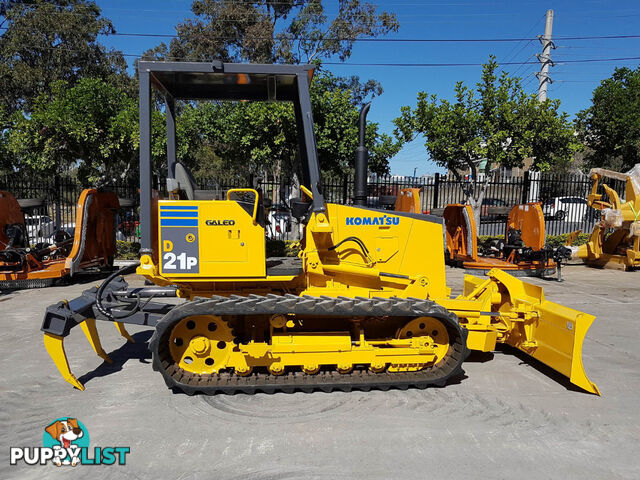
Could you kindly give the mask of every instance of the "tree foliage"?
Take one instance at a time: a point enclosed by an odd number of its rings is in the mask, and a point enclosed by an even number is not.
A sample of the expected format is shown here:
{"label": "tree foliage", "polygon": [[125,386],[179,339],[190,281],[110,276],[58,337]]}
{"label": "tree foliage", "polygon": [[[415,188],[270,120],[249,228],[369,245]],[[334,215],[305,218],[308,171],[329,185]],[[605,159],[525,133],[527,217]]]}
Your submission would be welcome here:
{"label": "tree foliage", "polygon": [[[270,0],[248,1],[226,0],[194,0],[191,8],[196,18],[178,23],[176,27],[177,38],[172,39],[169,44],[162,43],[144,53],[142,58],[146,60],[168,60],[246,62],[261,63],[315,63],[319,65],[326,59],[337,56],[342,62],[350,57],[356,40],[360,38],[378,37],[398,30],[399,25],[395,14],[385,11],[377,13],[375,4],[358,0],[338,0],[338,14],[331,18],[326,12],[325,3],[320,0]],[[356,104],[362,104],[367,97],[382,94],[380,82],[370,79],[362,83],[357,75],[348,78],[334,77],[334,81],[352,92],[352,98]]]}
{"label": "tree foliage", "polygon": [[[61,81],[53,85],[51,94],[41,94],[33,103],[31,114],[14,114],[15,125],[9,130],[6,141],[8,150],[23,168],[47,175],[73,168],[84,183],[106,183],[119,179],[136,178],[139,141],[137,99],[119,88],[101,79],[85,78],[73,86]],[[297,134],[292,105],[288,103],[244,102],[185,103],[179,110],[177,121],[177,157],[199,173],[223,177],[255,175],[290,178],[299,172],[300,165],[297,155]],[[311,90],[320,165],[324,172],[337,175],[348,172],[352,167],[357,138],[358,110],[349,91],[342,89],[338,83],[331,88],[332,77],[326,73],[313,82]],[[378,132],[376,124],[368,124],[367,140],[371,151],[371,170],[380,173],[386,172],[388,159],[398,151],[400,145],[389,137]],[[166,171],[166,142],[164,113],[154,109],[152,155],[155,171]],[[0,137],[0,149],[4,145]]]}
{"label": "tree foliage", "polygon": [[178,38],[172,40],[169,45],[163,44],[147,52],[146,57],[155,58],[200,61],[244,61],[260,63],[303,63],[336,56],[342,61],[350,57],[355,40],[362,37],[374,37],[396,31],[399,26],[395,15],[388,12],[377,13],[375,4],[358,0],[338,0],[338,13],[335,18],[329,18],[322,0],[270,0],[248,1],[226,0],[194,0],[192,7],[195,18],[179,23],[176,28]]}
{"label": "tree foliage", "polygon": [[[139,142],[137,102],[121,89],[101,79],[84,78],[72,86],[62,80],[54,83],[50,94],[41,94],[33,102],[30,115],[19,114],[8,136],[8,149],[25,169],[53,175],[65,170],[75,169],[79,180],[85,184],[108,183],[115,180],[137,177],[136,161]],[[157,161],[163,157],[166,149],[164,137],[156,137],[152,150]],[[163,125],[163,118],[159,111],[154,113],[154,124],[158,131]]]}
{"label": "tree foliage", "polygon": [[[0,157],[0,170],[32,172],[44,175],[72,169],[85,184],[136,177],[139,145],[137,95],[134,78],[128,76],[122,53],[108,50],[97,41],[98,35],[115,33],[112,23],[101,15],[100,8],[91,0],[11,0],[1,3],[0,12],[5,18],[6,30],[0,38]],[[146,52],[145,58],[205,61],[217,60],[288,63],[317,62],[330,57],[349,58],[356,39],[384,34],[399,28],[393,13],[377,12],[374,4],[357,0],[339,0],[337,15],[328,15],[321,0],[254,1],[222,0],[195,0],[191,6],[196,18],[177,23],[178,38]],[[214,102],[178,104],[178,157],[203,174],[252,174],[290,177],[299,171],[295,122],[291,104]],[[340,78],[319,69],[311,88],[321,169],[326,173],[340,176],[351,169],[357,140],[358,108],[366,98],[383,91],[377,81],[360,82],[358,77]],[[375,124],[369,124],[367,130],[372,172],[386,172],[389,158],[399,150],[399,142],[379,133]],[[159,102],[153,112],[154,131],[152,151],[156,172],[166,168],[166,144],[163,109]]]}
{"label": "tree foliage", "polygon": [[81,0],[42,0],[14,1],[3,2],[1,13],[5,20],[4,25],[6,29],[0,38],[0,97],[7,114],[20,110],[30,111],[33,100],[40,95],[50,93],[54,84],[61,80],[71,84],[84,77],[98,77],[114,82],[124,82],[128,78],[125,74],[126,64],[121,53],[109,50],[97,42],[97,35],[115,32],[110,21],[101,16],[100,8],[93,1]]}
{"label": "tree foliage", "polygon": [[[203,159],[208,163],[214,158],[215,167],[212,171],[243,174],[270,175],[275,178],[288,177],[299,173],[300,167],[297,151],[297,138],[295,118],[291,103],[239,102],[209,102],[196,105],[186,104],[178,119],[178,157],[197,171],[213,172],[203,164]],[[311,95],[320,168],[327,174],[341,175],[349,172],[353,167],[355,149],[357,145],[357,126],[359,113],[352,91],[344,89],[340,80],[327,73],[320,73],[314,78],[311,88]],[[377,124],[370,123],[367,127],[367,143],[370,150],[370,170],[377,173],[386,173],[388,169],[388,159],[397,153],[401,145],[388,136],[378,132]]]}
{"label": "tree foliage", "polygon": [[[161,44],[143,55],[144,59],[207,61],[215,60],[266,63],[294,63],[313,62],[320,64],[323,59],[335,57],[345,60],[350,56],[356,39],[382,35],[398,29],[396,16],[388,12],[377,13],[375,4],[355,0],[339,0],[336,18],[330,18],[322,0],[259,1],[211,0],[195,0],[191,6],[196,18],[179,23],[176,27],[177,37],[168,44]],[[177,127],[183,135],[178,150],[185,162],[201,172],[247,172],[277,177],[296,174],[300,167],[296,156],[297,142],[294,115],[290,104],[223,103],[186,105]],[[357,138],[357,108],[369,97],[383,93],[380,84],[374,80],[363,82],[356,76],[344,78],[322,72],[314,78],[311,91],[320,167],[326,173],[342,175],[352,167]],[[387,136],[378,134],[376,125],[368,125],[368,140],[370,144],[372,172],[386,172],[389,158],[399,150],[399,144]]]}
{"label": "tree foliage", "polygon": [[[431,159],[460,178],[460,172],[470,170],[472,180],[462,183],[467,200],[478,214],[485,190],[493,169],[501,166],[509,168],[522,167],[526,157],[533,160],[532,168],[536,170],[549,170],[555,163],[570,161],[582,145],[575,139],[574,130],[565,113],[559,113],[559,100],[539,102],[534,95],[528,95],[523,91],[518,78],[511,78],[504,72],[499,76],[495,73],[499,66],[493,57],[484,65],[481,78],[473,90],[460,82],[456,83],[453,102],[422,92],[418,94],[416,108],[402,107],[400,117],[395,120],[396,136],[405,141],[412,140],[418,134],[424,135],[426,151]],[[480,174],[484,174],[484,181],[480,180]]]}
{"label": "tree foliage", "polygon": [[578,114],[577,118],[578,132],[588,148],[585,158],[589,167],[602,167],[625,172],[632,168],[636,163],[640,163],[640,67],[635,70],[627,68],[617,68],[611,77],[602,81],[600,85],[594,90],[592,98],[592,105]]}

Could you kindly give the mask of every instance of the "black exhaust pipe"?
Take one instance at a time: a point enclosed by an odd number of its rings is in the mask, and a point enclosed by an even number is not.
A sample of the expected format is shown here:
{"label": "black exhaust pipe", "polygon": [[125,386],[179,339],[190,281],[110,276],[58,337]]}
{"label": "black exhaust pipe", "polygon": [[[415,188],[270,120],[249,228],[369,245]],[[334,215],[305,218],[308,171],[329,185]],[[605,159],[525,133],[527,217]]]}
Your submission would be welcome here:
{"label": "black exhaust pipe", "polygon": [[366,117],[371,105],[371,101],[362,107],[359,118],[359,144],[356,150],[355,171],[355,180],[354,205],[363,206],[367,206],[367,189],[368,167],[368,151],[365,145],[366,123]]}

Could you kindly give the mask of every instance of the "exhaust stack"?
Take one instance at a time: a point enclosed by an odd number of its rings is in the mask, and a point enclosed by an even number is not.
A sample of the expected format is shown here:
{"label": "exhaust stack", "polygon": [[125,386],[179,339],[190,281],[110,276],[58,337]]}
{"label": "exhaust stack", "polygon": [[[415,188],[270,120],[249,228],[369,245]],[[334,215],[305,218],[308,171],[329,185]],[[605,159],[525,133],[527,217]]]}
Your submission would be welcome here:
{"label": "exhaust stack", "polygon": [[367,206],[367,188],[368,166],[368,151],[365,145],[366,123],[366,117],[371,105],[370,101],[361,108],[359,119],[359,144],[356,150],[355,173],[355,182],[354,205],[363,206]]}

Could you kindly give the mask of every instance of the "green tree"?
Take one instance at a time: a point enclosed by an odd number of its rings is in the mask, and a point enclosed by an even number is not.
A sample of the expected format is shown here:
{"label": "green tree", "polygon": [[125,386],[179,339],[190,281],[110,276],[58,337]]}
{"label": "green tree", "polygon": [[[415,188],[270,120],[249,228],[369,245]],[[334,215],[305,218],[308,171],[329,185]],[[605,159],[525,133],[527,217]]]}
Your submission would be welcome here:
{"label": "green tree", "polygon": [[13,172],[13,159],[8,147],[8,138],[11,132],[12,121],[5,108],[0,104],[0,174],[9,173]]}
{"label": "green tree", "polygon": [[362,37],[374,37],[398,30],[396,15],[385,11],[378,13],[374,4],[357,0],[339,0],[337,17],[330,19],[321,0],[270,0],[248,1],[226,0],[194,0],[191,8],[196,18],[179,23],[176,28],[178,38],[172,40],[168,46],[164,43],[146,53],[147,58],[180,59],[195,61],[247,61],[259,63],[301,63],[337,56],[343,61],[350,57],[355,40]]}
{"label": "green tree", "polygon": [[[399,25],[395,14],[385,11],[378,13],[375,4],[358,0],[339,0],[337,16],[330,18],[321,0],[270,0],[248,1],[226,0],[194,0],[191,8],[196,18],[185,20],[176,26],[177,37],[168,44],[163,43],[145,52],[142,58],[146,60],[169,60],[245,62],[266,63],[321,63],[323,59],[337,57],[342,61],[350,58],[356,39],[378,37],[398,30]],[[372,79],[362,83],[357,75],[346,78],[335,78],[343,87],[351,90],[353,100],[361,104],[367,96],[382,94],[380,83]]]}
{"label": "green tree", "polygon": [[[480,207],[493,171],[499,167],[522,167],[525,158],[533,158],[533,170],[549,170],[555,163],[570,161],[582,145],[575,139],[574,130],[566,114],[558,112],[560,104],[558,100],[549,100],[539,103],[534,95],[528,95],[523,91],[518,78],[512,78],[503,72],[499,77],[495,74],[499,64],[491,56],[489,62],[484,65],[482,75],[474,90],[459,82],[455,85],[455,100],[451,102],[423,92],[418,93],[416,108],[402,107],[400,117],[395,120],[396,136],[404,141],[410,141],[420,134],[424,136],[427,153],[435,163],[447,169],[457,177],[479,225]],[[471,171],[470,178],[463,179],[460,172]]]}
{"label": "green tree", "polygon": [[[245,177],[249,174],[289,180],[296,175],[299,179],[300,166],[297,154],[297,139],[295,119],[291,103],[242,102],[209,102],[185,105],[177,121],[179,158],[196,171],[212,173],[222,176],[234,173]],[[312,83],[311,96],[316,134],[316,140],[321,170],[328,175],[342,175],[352,171],[357,140],[357,125],[359,112],[352,92],[343,88],[341,81],[327,73],[319,73]],[[387,173],[389,160],[400,148],[400,144],[387,135],[379,133],[377,124],[371,123],[367,125],[367,143],[370,150],[370,170],[377,173]],[[205,165],[213,161],[214,165]]]}
{"label": "green tree", "polygon": [[[84,78],[72,86],[62,81],[55,83],[50,94],[42,94],[34,100],[30,114],[15,113],[13,126],[0,140],[0,148],[5,148],[24,170],[46,175],[73,170],[83,184],[100,184],[135,178],[139,152],[138,109],[137,100],[118,87],[101,79]],[[177,120],[178,158],[197,172],[228,179],[235,174],[245,177],[250,174],[288,180],[299,173],[296,126],[292,106],[286,103],[246,102],[205,102],[183,104]],[[317,140],[320,163],[324,171],[335,174],[348,172],[352,169],[357,137],[358,110],[350,91],[342,89],[338,82],[330,89],[331,76],[323,75],[311,85],[312,101],[316,119]],[[371,152],[371,170],[378,173],[386,172],[389,158],[399,150],[400,145],[388,136],[379,133],[376,124],[368,124],[367,139]],[[152,155],[155,171],[166,171],[166,142],[164,113],[154,109]]]}
{"label": "green tree", "polygon": [[[83,78],[72,86],[62,80],[54,83],[50,94],[42,94],[33,101],[31,114],[16,114],[15,124],[8,135],[8,149],[26,170],[53,175],[65,170],[75,170],[79,180],[85,184],[98,184],[137,177],[136,170],[139,142],[137,101],[121,89],[101,79]],[[165,156],[166,142],[165,136],[155,136],[152,148],[154,158],[159,165]],[[160,112],[154,112],[154,123],[156,131],[162,131],[164,121]]]}
{"label": "green tree", "polygon": [[577,115],[577,121],[578,131],[587,148],[585,159],[588,166],[593,167],[602,167],[624,172],[632,168],[635,164],[640,163],[640,66],[635,71],[628,68],[616,68],[611,78],[606,79],[594,90],[592,98],[592,105]]}
{"label": "green tree", "polygon": [[50,94],[54,83],[61,80],[72,84],[84,77],[97,77],[128,85],[129,78],[126,74],[126,63],[121,53],[107,49],[97,42],[97,35],[113,33],[114,28],[110,21],[102,17],[100,9],[93,1],[81,0],[40,0],[10,1],[1,2],[0,13],[4,18],[3,25],[6,29],[0,38],[0,98],[5,109],[8,114],[21,110],[30,111],[34,99],[42,94]]}
{"label": "green tree", "polygon": [[[355,42],[358,38],[379,36],[399,29],[396,16],[388,12],[378,12],[374,4],[357,0],[339,0],[337,16],[330,19],[321,0],[255,1],[217,0],[196,0],[191,4],[195,17],[176,25],[177,37],[167,45],[163,43],[143,54],[144,59],[207,61],[215,60],[272,63],[291,63],[314,62],[319,65],[323,59],[334,57],[344,60],[350,57]],[[184,106],[177,128],[184,138],[178,140],[178,154],[197,172],[253,173],[276,178],[296,176],[300,166],[296,156],[297,142],[293,112],[290,105],[277,104],[223,103]],[[383,90],[377,81],[361,82],[357,76],[342,78],[319,71],[312,84],[312,99],[320,164],[325,173],[340,175],[351,169],[357,140],[357,109],[367,97],[379,95]],[[368,125],[372,171],[387,172],[388,159],[399,149],[399,143],[377,132],[377,125]]]}

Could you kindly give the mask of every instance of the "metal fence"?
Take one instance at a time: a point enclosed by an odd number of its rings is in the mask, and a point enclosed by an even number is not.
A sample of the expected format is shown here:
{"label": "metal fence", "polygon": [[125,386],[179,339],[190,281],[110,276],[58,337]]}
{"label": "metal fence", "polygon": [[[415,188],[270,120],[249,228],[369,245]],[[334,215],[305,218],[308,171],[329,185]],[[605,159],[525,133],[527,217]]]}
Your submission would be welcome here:
{"label": "metal fence", "polygon": [[[503,176],[495,178],[489,183],[485,195],[485,206],[507,207],[526,202],[542,202],[546,220],[546,233],[552,235],[570,232],[579,229],[590,231],[599,217],[595,211],[587,207],[586,198],[591,189],[591,181],[587,175],[567,175],[526,172],[522,177]],[[58,227],[71,231],[75,225],[76,203],[83,187],[71,177],[61,177],[36,179],[15,174],[0,177],[0,189],[10,191],[17,199],[36,199],[42,204],[23,208],[32,242],[47,241]],[[423,213],[437,212],[450,203],[464,203],[465,197],[459,181],[446,175],[435,174],[427,177],[370,177],[368,187],[368,204],[372,207],[380,207],[380,196],[396,195],[404,188],[420,188]],[[244,179],[238,178],[220,182],[212,178],[197,179],[201,189],[225,189],[252,186],[261,189],[264,197],[274,200],[276,206],[267,216],[267,235],[275,239],[290,240],[299,238],[299,230],[287,212],[287,202],[295,193],[290,182],[251,178]],[[117,236],[119,240],[136,241],[138,237],[139,213],[138,184],[116,184],[105,187],[115,192],[121,200]],[[327,202],[351,205],[354,194],[354,179],[350,175],[339,178],[324,178],[323,193]],[[480,235],[504,235],[505,214],[496,215],[483,206],[481,216]],[[611,181],[607,183],[622,195],[624,191],[624,182]],[[166,183],[164,178],[155,177],[155,186],[163,193]]]}

